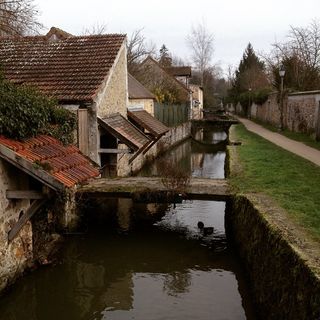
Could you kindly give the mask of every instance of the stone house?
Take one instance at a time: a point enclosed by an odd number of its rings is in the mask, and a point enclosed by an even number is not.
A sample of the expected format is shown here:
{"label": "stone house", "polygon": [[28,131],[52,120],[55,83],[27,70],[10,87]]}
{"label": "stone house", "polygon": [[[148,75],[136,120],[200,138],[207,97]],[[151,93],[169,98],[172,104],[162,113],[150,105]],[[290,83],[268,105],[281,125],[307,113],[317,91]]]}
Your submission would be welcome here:
{"label": "stone house", "polygon": [[128,86],[129,102],[128,109],[142,109],[146,111],[152,115],[153,117],[154,113],[154,106],[155,96],[135,78],[132,75],[128,74]]}
{"label": "stone house", "polygon": [[[106,171],[103,175],[117,175],[122,176],[130,173],[130,162],[151,142],[145,137],[141,137],[141,133],[127,120],[128,92],[128,83],[126,49],[126,35],[113,34],[86,36],[73,36],[57,28],[52,28],[46,36],[25,37],[14,39],[4,38],[0,39],[0,63],[3,68],[5,78],[17,84],[27,84],[35,87],[47,95],[56,99],[58,104],[76,113],[78,118],[78,126],[76,144],[83,153],[88,156]],[[145,141],[143,145],[132,140],[135,135]],[[123,135],[123,128],[131,134]]]}
{"label": "stone house", "polygon": [[191,107],[192,113],[192,119],[201,119],[203,116],[202,112],[203,108],[203,89],[201,86],[193,84],[190,84],[189,87],[192,92],[192,109]]}
{"label": "stone house", "polygon": [[70,227],[76,217],[72,208],[74,204],[72,196],[76,185],[92,178],[99,176],[99,170],[74,146],[64,146],[54,138],[47,136],[40,136],[28,139],[23,142],[9,139],[0,135],[0,291],[7,286],[28,267],[35,263],[47,263],[50,258],[50,250],[59,238],[56,228],[64,229]]}
{"label": "stone house", "polygon": [[189,88],[184,83],[177,80],[175,76],[172,75],[155,60],[149,56],[142,62],[141,67],[141,72],[142,76],[138,80],[149,90],[154,93],[157,92],[159,93],[157,99],[161,104],[161,94],[166,91],[172,92],[176,98],[177,102],[181,104],[185,104],[188,109],[192,102],[192,94]]}
{"label": "stone house", "polygon": [[178,81],[182,83],[187,87],[189,88],[189,81],[191,77],[191,67],[189,66],[169,66],[171,67],[166,67],[165,69],[171,76],[175,77]]}

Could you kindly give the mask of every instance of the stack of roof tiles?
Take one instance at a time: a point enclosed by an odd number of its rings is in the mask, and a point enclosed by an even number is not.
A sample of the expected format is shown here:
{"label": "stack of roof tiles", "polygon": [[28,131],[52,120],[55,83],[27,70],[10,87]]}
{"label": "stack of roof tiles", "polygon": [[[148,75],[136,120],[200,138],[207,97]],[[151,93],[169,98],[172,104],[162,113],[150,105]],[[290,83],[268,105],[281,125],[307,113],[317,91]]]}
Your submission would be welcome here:
{"label": "stack of roof tiles", "polygon": [[114,62],[125,39],[125,35],[115,34],[109,34],[107,35],[83,36],[70,36],[55,42],[49,41],[46,36],[25,37],[12,39],[6,38],[0,39],[0,64],[4,70],[5,78],[15,83],[19,84],[23,83],[37,87],[41,91],[61,101],[91,101],[108,73]]}
{"label": "stack of roof tiles", "polygon": [[78,148],[72,145],[66,146],[62,145],[59,141],[49,136],[42,135],[37,137],[28,139],[22,142],[10,139],[0,135],[0,144],[10,149],[29,162],[37,164],[50,174],[54,178],[67,187],[71,187],[77,184],[85,181],[90,178],[97,177],[99,172],[86,157],[81,154]]}

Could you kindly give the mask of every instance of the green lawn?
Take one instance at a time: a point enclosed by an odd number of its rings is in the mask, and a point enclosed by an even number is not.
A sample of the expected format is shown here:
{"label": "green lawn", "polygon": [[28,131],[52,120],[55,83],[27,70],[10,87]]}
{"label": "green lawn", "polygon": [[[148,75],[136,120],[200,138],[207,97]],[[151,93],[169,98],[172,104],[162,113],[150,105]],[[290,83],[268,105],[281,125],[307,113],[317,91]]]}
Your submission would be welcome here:
{"label": "green lawn", "polygon": [[230,184],[241,192],[259,192],[264,193],[270,196],[282,207],[287,210],[290,215],[303,226],[309,229],[313,235],[320,239],[320,167],[289,152],[246,130],[243,125],[238,125],[234,128],[236,139],[242,141],[242,145],[237,147],[239,158],[243,168],[240,174],[230,177]]}

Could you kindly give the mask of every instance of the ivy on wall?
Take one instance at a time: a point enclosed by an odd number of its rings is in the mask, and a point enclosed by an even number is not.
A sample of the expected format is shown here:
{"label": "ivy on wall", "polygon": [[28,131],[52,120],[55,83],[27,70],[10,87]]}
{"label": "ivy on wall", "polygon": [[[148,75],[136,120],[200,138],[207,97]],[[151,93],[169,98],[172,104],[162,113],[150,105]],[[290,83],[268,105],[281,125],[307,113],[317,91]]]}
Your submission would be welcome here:
{"label": "ivy on wall", "polygon": [[24,85],[15,85],[6,80],[0,74],[0,134],[7,136],[9,138],[20,140],[36,136],[39,134],[44,134],[51,135],[66,144],[73,142],[73,132],[76,128],[76,118],[74,114],[67,110],[57,106],[56,101],[45,96],[35,89]]}

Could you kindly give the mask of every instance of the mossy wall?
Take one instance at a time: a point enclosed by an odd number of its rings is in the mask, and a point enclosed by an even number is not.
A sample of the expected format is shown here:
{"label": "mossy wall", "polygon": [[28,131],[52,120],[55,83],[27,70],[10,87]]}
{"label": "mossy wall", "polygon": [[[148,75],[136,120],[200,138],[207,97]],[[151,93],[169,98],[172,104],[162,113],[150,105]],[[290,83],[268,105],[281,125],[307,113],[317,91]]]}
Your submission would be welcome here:
{"label": "mossy wall", "polygon": [[232,238],[243,262],[248,275],[252,290],[252,295],[256,303],[259,319],[269,320],[277,320],[281,319],[294,320],[320,320],[320,279],[316,271],[311,269],[308,264],[299,252],[286,238],[282,231],[270,222],[261,209],[254,205],[252,200],[245,196],[237,195],[227,204],[226,219],[226,225],[227,235]]}

